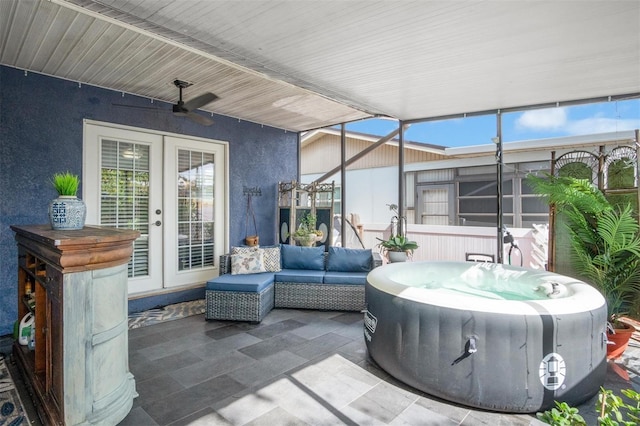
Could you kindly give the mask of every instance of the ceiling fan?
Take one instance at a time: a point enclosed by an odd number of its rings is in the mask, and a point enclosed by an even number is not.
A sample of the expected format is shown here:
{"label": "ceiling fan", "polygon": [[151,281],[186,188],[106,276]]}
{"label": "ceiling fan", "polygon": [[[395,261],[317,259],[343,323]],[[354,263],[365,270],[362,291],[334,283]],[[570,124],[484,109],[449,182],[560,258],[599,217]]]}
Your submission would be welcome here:
{"label": "ceiling fan", "polygon": [[211,102],[219,98],[218,96],[210,92],[204,93],[186,102],[183,99],[183,89],[192,85],[192,83],[176,79],[173,83],[179,90],[179,99],[177,103],[173,105],[173,113],[177,116],[184,116],[199,124],[206,126],[213,124],[213,120],[195,113],[194,111]]}
{"label": "ceiling fan", "polygon": [[[218,96],[210,92],[206,92],[186,102],[183,99],[183,89],[191,86],[194,84],[177,79],[172,82],[179,90],[179,98],[176,104],[173,105],[172,109],[174,116],[186,117],[199,124],[206,126],[213,124],[213,120],[198,114],[195,111],[200,108],[219,98]],[[116,107],[133,108],[148,110],[159,111],[160,109],[151,107],[119,104],[111,104]]]}

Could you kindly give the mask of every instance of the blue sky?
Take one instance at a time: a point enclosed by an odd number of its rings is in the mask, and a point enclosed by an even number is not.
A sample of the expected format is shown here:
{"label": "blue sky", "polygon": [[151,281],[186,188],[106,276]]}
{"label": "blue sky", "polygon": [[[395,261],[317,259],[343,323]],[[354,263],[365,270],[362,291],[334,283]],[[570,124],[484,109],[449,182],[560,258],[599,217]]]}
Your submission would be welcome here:
{"label": "blue sky", "polygon": [[[618,101],[508,113],[502,115],[502,134],[504,143],[526,140],[640,129],[640,99]],[[480,145],[491,143],[491,138],[496,136],[496,119],[494,115],[413,124],[405,133],[405,140],[421,142],[450,147]],[[347,124],[347,130],[382,136],[387,134],[397,127],[397,122],[383,119],[373,119]]]}

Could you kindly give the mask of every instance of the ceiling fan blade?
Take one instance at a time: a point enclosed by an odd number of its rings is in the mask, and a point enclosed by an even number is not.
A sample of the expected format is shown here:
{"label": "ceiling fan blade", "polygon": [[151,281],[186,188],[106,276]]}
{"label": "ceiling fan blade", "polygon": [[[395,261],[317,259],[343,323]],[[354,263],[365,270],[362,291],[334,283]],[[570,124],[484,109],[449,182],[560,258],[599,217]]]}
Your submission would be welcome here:
{"label": "ceiling fan blade", "polygon": [[161,109],[157,107],[148,106],[144,106],[132,105],[122,104],[112,103],[111,105],[118,108],[128,108],[145,110],[150,111],[160,111]]}
{"label": "ceiling fan blade", "polygon": [[192,111],[197,109],[219,98],[218,96],[210,92],[207,92],[192,99],[184,103],[183,108],[188,111]]}
{"label": "ceiling fan blade", "polygon": [[186,114],[186,117],[199,124],[205,126],[209,126],[213,124],[213,120],[198,114],[194,112],[190,112]]}

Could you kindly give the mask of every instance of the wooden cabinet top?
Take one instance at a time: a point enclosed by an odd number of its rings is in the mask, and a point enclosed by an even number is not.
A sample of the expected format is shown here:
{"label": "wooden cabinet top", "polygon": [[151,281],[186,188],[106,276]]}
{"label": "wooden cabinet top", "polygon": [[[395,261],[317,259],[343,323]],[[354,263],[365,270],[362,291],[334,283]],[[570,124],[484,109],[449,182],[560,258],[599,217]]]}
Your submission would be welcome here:
{"label": "wooden cabinet top", "polygon": [[16,241],[30,251],[46,260],[63,272],[74,272],[98,269],[124,264],[128,262],[133,249],[133,241],[140,236],[139,231],[100,226],[86,226],[80,230],[70,230],[60,231],[51,229],[50,225],[15,225],[10,227],[16,234]]}

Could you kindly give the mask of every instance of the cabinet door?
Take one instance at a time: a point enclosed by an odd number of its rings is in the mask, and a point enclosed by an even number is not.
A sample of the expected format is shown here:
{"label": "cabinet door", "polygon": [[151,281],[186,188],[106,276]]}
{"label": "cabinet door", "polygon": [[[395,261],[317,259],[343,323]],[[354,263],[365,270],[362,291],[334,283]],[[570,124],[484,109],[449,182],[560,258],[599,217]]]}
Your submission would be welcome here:
{"label": "cabinet door", "polygon": [[47,382],[46,391],[54,402],[61,414],[64,400],[63,363],[63,310],[62,289],[63,275],[58,271],[48,266],[47,271],[47,326],[46,339],[48,359]]}

